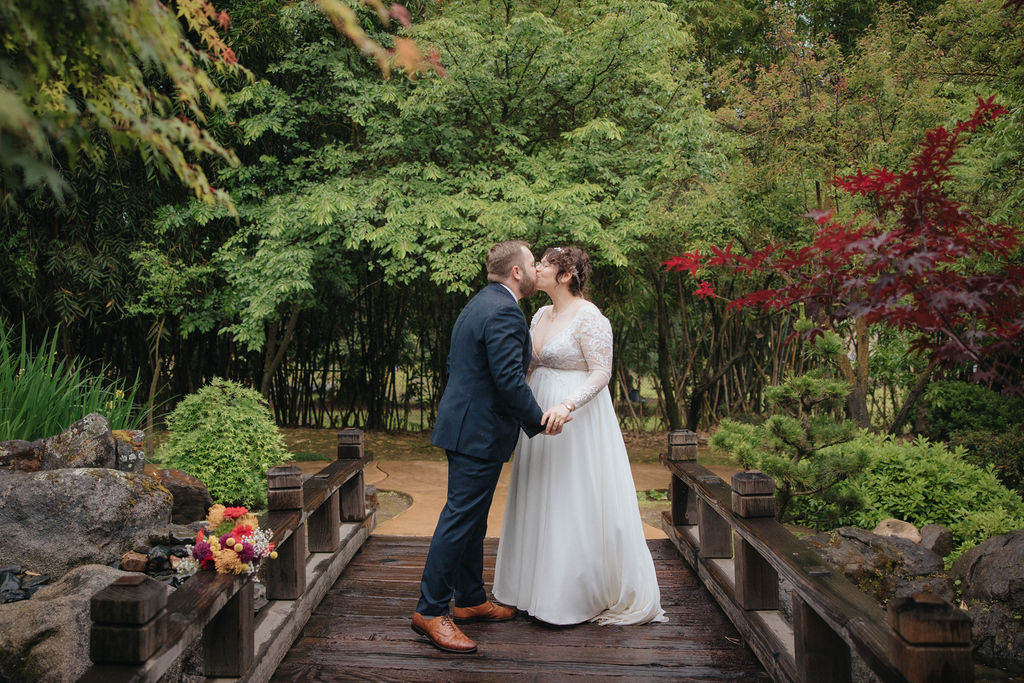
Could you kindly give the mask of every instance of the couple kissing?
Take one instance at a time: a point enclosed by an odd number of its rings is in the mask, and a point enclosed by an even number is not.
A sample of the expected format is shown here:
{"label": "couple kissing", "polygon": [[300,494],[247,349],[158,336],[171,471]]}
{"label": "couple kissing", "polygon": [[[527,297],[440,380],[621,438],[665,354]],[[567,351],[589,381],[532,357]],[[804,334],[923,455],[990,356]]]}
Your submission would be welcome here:
{"label": "couple kissing", "polygon": [[[447,365],[447,380],[430,443],[445,450],[448,462],[448,497],[433,534],[421,581],[421,593],[411,627],[442,651],[472,653],[478,647],[455,623],[512,620],[522,610],[540,621],[561,626],[591,621],[618,625],[665,621],[653,561],[646,544],[629,462],[608,388],[612,367],[612,332],[609,322],[583,294],[591,269],[588,256],[577,247],[549,248],[537,263],[526,241],[505,241],[490,248],[485,262],[489,284],[468,302],[453,327]],[[488,514],[501,469],[515,452],[496,562],[492,602],[483,584],[483,548]],[[537,311],[529,328],[517,302],[539,290],[547,293],[552,302]]]}

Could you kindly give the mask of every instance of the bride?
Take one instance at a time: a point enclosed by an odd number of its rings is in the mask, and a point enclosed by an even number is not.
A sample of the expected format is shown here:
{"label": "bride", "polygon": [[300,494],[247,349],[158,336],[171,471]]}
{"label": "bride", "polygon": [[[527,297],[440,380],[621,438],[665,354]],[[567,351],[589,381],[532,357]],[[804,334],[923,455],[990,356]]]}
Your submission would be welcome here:
{"label": "bride", "polygon": [[516,607],[545,622],[560,625],[594,621],[601,624],[636,624],[665,620],[654,566],[644,535],[629,462],[607,386],[612,369],[612,335],[609,321],[581,293],[591,270],[587,255],[576,247],[548,249],[537,266],[537,288],[549,294],[553,304],[542,307],[532,319],[531,334],[534,347],[528,383],[538,401],[559,425],[572,413],[573,419],[558,439],[520,439],[515,451],[510,486],[497,554],[493,593],[496,601]]}

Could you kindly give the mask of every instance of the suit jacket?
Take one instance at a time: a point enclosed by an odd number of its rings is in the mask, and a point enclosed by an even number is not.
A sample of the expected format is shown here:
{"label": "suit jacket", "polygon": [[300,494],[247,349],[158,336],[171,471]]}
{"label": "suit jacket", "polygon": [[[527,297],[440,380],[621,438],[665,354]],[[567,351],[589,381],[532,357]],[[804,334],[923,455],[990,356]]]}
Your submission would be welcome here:
{"label": "suit jacket", "polygon": [[447,362],[448,381],[439,405],[436,423],[431,439],[432,445],[483,459],[506,461],[511,457],[521,427],[530,437],[544,430],[540,423],[542,412],[525,380],[532,352],[529,330],[524,316],[513,296],[500,283],[491,283],[470,300],[457,319],[452,332],[452,340]]}

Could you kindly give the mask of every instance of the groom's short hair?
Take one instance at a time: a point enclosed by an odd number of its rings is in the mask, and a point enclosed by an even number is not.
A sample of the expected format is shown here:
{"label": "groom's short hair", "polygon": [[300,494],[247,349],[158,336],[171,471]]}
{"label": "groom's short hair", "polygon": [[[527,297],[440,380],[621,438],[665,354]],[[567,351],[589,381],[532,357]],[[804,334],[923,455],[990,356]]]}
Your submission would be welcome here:
{"label": "groom's short hair", "polygon": [[510,240],[496,244],[489,249],[486,260],[486,268],[489,281],[496,282],[504,281],[509,276],[514,265],[521,265],[522,247],[529,248],[529,243],[522,240]]}

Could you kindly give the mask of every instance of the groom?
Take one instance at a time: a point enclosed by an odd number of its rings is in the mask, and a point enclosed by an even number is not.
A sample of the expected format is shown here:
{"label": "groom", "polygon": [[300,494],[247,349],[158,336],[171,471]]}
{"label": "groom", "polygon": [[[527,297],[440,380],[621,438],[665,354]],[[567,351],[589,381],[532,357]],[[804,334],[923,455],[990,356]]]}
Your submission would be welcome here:
{"label": "groom", "polygon": [[505,241],[490,248],[486,261],[489,284],[469,301],[455,322],[447,365],[448,381],[439,406],[431,443],[446,450],[449,465],[447,501],[433,535],[421,581],[421,597],[412,620],[412,629],[430,640],[440,650],[457,653],[474,653],[477,644],[462,633],[449,615],[449,603],[454,595],[454,617],[456,621],[504,621],[516,617],[516,610],[489,602],[483,584],[483,548],[488,512],[503,463],[509,460],[521,428],[530,437],[542,432],[558,434],[563,426],[542,412],[524,378],[532,355],[529,329],[517,301],[536,291],[535,260],[525,241]]}

